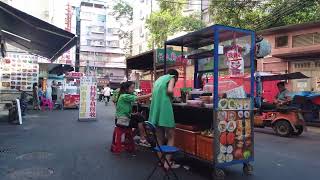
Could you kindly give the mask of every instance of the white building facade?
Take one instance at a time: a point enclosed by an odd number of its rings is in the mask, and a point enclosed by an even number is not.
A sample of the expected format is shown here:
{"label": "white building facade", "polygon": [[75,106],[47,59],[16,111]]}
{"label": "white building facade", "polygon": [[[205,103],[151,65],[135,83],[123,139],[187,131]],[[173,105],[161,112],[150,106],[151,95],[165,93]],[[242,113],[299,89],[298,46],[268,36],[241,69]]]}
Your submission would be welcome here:
{"label": "white building facade", "polygon": [[83,0],[80,4],[80,71],[85,71],[87,66],[93,67],[95,72],[96,76],[103,78],[104,77],[109,78],[110,81],[118,82],[122,81],[125,75],[125,57],[120,47],[119,30],[119,26],[116,22],[110,11],[113,7],[108,6],[106,2],[97,0]]}

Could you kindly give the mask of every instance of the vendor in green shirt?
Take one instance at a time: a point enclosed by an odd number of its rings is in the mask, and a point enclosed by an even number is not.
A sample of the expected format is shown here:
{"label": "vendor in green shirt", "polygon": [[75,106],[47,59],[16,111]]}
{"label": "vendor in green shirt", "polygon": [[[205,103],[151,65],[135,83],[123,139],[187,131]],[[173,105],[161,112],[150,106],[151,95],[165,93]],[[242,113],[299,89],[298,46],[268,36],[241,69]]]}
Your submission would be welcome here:
{"label": "vendor in green shirt", "polygon": [[116,100],[116,122],[118,126],[120,121],[125,122],[127,119],[129,122],[129,127],[134,128],[138,128],[140,132],[140,145],[149,146],[148,142],[146,140],[146,134],[144,130],[143,124],[144,120],[143,116],[138,114],[132,114],[132,103],[139,101],[145,100],[151,97],[151,94],[141,96],[137,96],[133,94],[134,90],[135,87],[133,82],[129,81],[121,84],[121,87],[119,91],[118,96]]}
{"label": "vendor in green shirt", "polygon": [[[178,80],[179,74],[177,70],[173,69],[169,69],[166,75],[161,76],[155,81],[152,94],[152,98],[149,115],[149,121],[157,127],[156,132],[157,130],[157,135],[158,141],[160,145],[164,145],[166,141],[167,146],[174,146],[175,128],[175,123],[173,110],[172,103],[173,94],[175,85]],[[173,168],[178,168],[179,166],[178,164],[174,164],[174,162],[171,162],[171,155],[167,155],[167,160],[172,164],[170,165],[166,163],[164,165],[164,169]],[[161,156],[161,154],[158,155]]]}

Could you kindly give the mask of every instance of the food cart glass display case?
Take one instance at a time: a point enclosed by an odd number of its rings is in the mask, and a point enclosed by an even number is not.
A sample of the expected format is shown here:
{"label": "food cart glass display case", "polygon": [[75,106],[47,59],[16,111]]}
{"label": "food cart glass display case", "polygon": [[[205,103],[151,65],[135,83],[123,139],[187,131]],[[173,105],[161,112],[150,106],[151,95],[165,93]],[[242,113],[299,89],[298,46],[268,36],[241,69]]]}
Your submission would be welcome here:
{"label": "food cart glass display case", "polygon": [[64,104],[64,108],[77,108],[79,107],[80,99],[80,88],[79,90],[80,82],[80,78],[84,76],[83,73],[77,72],[69,72],[65,77],[66,79],[66,83],[64,89],[64,99],[63,97]]}
{"label": "food cart glass display case", "polygon": [[[248,30],[220,25],[214,25],[165,42],[165,54],[164,69],[166,73],[167,57],[171,55],[166,52],[168,48],[174,46],[180,46],[183,56],[194,61],[194,88],[200,88],[199,76],[205,73],[209,73],[213,74],[213,80],[212,87],[203,88],[200,92],[211,93],[212,104],[210,104],[210,100],[206,98],[200,98],[200,100],[206,100],[208,104],[203,101],[199,101],[199,98],[189,99],[189,103],[173,104],[176,123],[180,125],[197,125],[202,130],[207,129],[206,132],[194,135],[189,132],[189,136],[194,138],[189,138],[188,144],[195,144],[195,148],[181,145],[183,151],[198,159],[210,162],[214,168],[214,176],[223,177],[224,173],[223,168],[236,164],[243,164],[244,173],[251,174],[252,170],[250,162],[254,160],[254,136],[253,132],[254,86],[254,81],[255,37],[255,32]],[[239,86],[228,88],[224,87],[223,83],[220,83],[222,77],[228,76],[230,80],[235,79],[240,79],[248,81]],[[183,144],[182,140],[177,137],[176,141]],[[188,49],[185,53],[182,51]]]}

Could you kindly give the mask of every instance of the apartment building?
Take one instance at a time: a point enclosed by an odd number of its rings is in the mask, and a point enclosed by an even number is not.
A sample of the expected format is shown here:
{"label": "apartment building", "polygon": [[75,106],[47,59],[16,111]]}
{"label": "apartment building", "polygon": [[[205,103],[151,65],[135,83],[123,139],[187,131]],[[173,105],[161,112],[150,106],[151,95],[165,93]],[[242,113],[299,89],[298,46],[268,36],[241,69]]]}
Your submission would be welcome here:
{"label": "apartment building", "polygon": [[277,74],[300,72],[311,78],[305,79],[293,80],[288,83],[288,87],[293,91],[320,91],[320,26],[320,22],[310,22],[312,23],[307,23],[278,27],[265,30],[258,32],[266,39],[270,42],[272,46],[271,55],[263,59],[258,61],[258,71],[269,72]]}
{"label": "apartment building", "polygon": [[85,72],[88,65],[91,71],[98,77],[104,77],[114,82],[118,82],[122,81],[125,75],[125,59],[124,54],[120,48],[119,29],[119,24],[115,20],[111,13],[112,7],[109,2],[108,5],[105,1],[95,0],[82,0],[80,4],[80,71]]}

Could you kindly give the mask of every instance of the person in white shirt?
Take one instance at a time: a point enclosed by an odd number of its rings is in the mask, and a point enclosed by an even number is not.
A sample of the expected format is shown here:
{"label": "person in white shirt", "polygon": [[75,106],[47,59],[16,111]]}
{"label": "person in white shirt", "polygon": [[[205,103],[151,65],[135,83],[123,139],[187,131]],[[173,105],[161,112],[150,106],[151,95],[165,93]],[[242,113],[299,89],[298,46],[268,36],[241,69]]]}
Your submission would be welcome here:
{"label": "person in white shirt", "polygon": [[107,98],[107,102],[109,102],[111,94],[111,89],[108,84],[103,90],[104,98]]}

